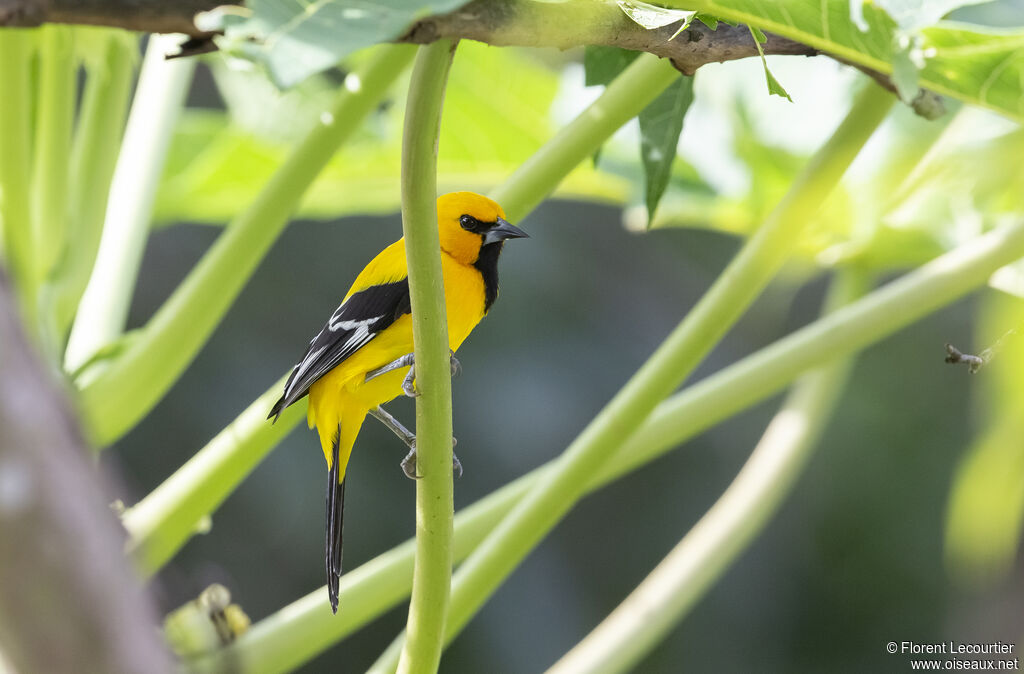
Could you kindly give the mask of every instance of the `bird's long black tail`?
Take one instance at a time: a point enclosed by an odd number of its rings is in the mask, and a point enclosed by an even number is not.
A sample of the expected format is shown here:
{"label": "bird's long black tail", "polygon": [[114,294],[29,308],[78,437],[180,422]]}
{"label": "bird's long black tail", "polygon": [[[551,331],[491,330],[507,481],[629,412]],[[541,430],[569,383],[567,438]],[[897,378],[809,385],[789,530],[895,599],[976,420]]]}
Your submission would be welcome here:
{"label": "bird's long black tail", "polygon": [[339,460],[340,426],[338,433],[334,438],[333,447],[332,465],[329,471],[326,498],[326,561],[327,583],[332,611],[336,614],[339,600],[339,584],[342,571],[343,517],[344,507],[344,480],[339,481]]}

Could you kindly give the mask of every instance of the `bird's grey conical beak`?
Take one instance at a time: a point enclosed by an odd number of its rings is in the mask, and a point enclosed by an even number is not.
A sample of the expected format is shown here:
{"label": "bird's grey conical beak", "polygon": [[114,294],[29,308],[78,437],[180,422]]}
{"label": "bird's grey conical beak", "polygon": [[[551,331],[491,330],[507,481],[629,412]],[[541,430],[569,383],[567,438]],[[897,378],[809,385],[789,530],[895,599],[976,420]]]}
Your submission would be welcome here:
{"label": "bird's grey conical beak", "polygon": [[486,231],[484,235],[484,245],[494,243],[513,238],[528,238],[528,234],[510,223],[501,218],[498,218],[495,225]]}

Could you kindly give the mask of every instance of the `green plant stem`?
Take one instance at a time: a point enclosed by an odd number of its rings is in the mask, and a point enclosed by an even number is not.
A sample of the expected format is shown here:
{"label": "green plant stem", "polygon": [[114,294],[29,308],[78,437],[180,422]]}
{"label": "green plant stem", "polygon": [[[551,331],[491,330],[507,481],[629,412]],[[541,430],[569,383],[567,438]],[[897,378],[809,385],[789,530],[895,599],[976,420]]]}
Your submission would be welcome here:
{"label": "green plant stem", "polygon": [[409,62],[416,48],[406,45],[380,47],[364,66],[352,74],[321,123],[312,129],[244,212],[232,221],[194,269],[118,358],[80,390],[80,403],[94,443],[102,446],[114,441],[138,422],[170,388],[201,348],[287,222],[308,187],[341,144],[378,103]]}
{"label": "green plant stem", "polygon": [[[894,98],[871,83],[861,91],[844,121],[825,145],[814,156],[765,224],[751,237],[701,300],[647,361],[556,461],[556,470],[542,479],[462,565],[453,578],[450,615],[446,639],[451,640],[535,545],[557,524],[585,492],[587,485],[608,458],[638,429],[650,412],[680,384],[762,290],[780,266],[794,240],[838,182],[848,165],[885,117]],[[379,662],[384,672],[394,670],[393,659]]]}
{"label": "green plant stem", "polygon": [[53,320],[57,337],[64,340],[86,286],[97,255],[112,177],[122,139],[139,43],[135,37],[122,31],[103,31],[102,48],[85,59],[84,65],[87,76],[70,158],[70,221],[63,257],[56,272],[57,294]]}
{"label": "green plant stem", "polygon": [[416,472],[420,477],[416,483],[416,554],[411,598],[406,629],[409,636],[398,667],[403,674],[427,674],[438,671],[451,582],[453,501],[452,412],[448,329],[436,207],[436,166],[440,119],[446,85],[455,46],[450,40],[442,40],[420,48],[413,70],[405,115],[402,154],[402,211],[415,349],[415,372],[420,395],[416,400]]}
{"label": "green plant stem", "polygon": [[31,330],[36,330],[36,297],[38,289],[35,279],[29,178],[32,164],[31,131],[31,113],[33,98],[29,78],[31,71],[30,63],[35,42],[35,32],[17,29],[5,29],[0,32],[0,97],[0,179],[0,220],[3,236],[4,260],[14,280],[22,311]]}
{"label": "green plant stem", "polygon": [[73,53],[73,32],[68,26],[48,25],[40,29],[38,104],[35,129],[35,149],[32,178],[33,248],[36,254],[35,264],[36,283],[41,285],[47,281],[63,250],[69,212],[68,201],[70,151],[75,99],[77,69]]}
{"label": "green plant stem", "polygon": [[[254,644],[231,656],[241,658],[256,671],[283,671],[294,665],[286,663],[301,663],[341,636],[344,626],[357,624],[359,606],[366,606],[368,596],[381,597],[383,602],[397,602],[408,590],[400,591],[402,579],[391,576],[385,590],[378,586],[365,595],[360,591],[356,598],[346,597],[345,619],[325,625],[319,624],[316,613],[306,614],[289,610],[286,619],[272,621],[250,639],[243,638],[241,644]],[[560,152],[549,152],[546,145],[542,151],[566,173],[575,165],[562,161],[564,152],[573,151],[585,158],[605,139],[594,128],[604,128],[609,134],[615,129],[601,125],[601,121],[611,115],[623,116],[621,105],[634,105],[633,115],[643,107],[645,96],[655,97],[660,91],[635,91],[622,88],[638,81],[649,87],[653,86],[651,78],[660,71],[663,64],[640,57],[641,70],[627,69],[594,104],[602,112],[582,115],[571,124],[584,126],[583,131],[564,131],[558,135]],[[494,193],[509,206],[509,211],[525,215],[530,205],[540,200],[549,188],[530,180],[530,176],[518,172],[510,181],[512,187]],[[566,143],[565,138],[587,138],[593,145],[584,153]],[[342,592],[351,587],[345,579],[360,577],[350,574],[343,579]],[[608,104],[609,96],[616,101],[615,110]],[[661,78],[661,84],[666,87],[671,78]]]}
{"label": "green plant stem", "polygon": [[[632,66],[622,73],[586,111],[571,122],[491,195],[504,205],[508,216],[518,220],[527,215],[581,161],[585,160],[623,124],[634,116],[679,75],[668,62],[643,54]],[[309,598],[303,606],[312,611],[297,622],[289,620],[282,625],[272,622],[265,625],[266,638],[255,637],[253,648],[245,647],[246,667],[255,667],[263,671],[286,671],[314,655],[341,636],[337,629],[353,629],[363,622],[359,618],[363,606],[374,609],[382,604],[393,605],[409,593],[408,579],[412,571],[412,548],[410,543],[406,548],[409,557],[395,556],[397,566],[387,566],[392,582],[385,588],[374,586],[366,596],[359,591],[360,573],[349,572],[342,579],[340,592],[345,593],[346,610],[331,623],[324,625],[317,622],[315,609],[322,604],[321,598]],[[203,514],[195,512],[188,523],[174,523],[173,508],[148,508],[149,537],[163,539],[165,530],[174,530],[176,534],[166,555],[142,557],[160,565],[186,540]],[[187,475],[172,477],[179,484],[175,491],[183,502],[206,489],[208,481],[197,474],[189,486]],[[262,456],[246,451],[253,428],[236,437],[238,444],[234,450],[243,462],[254,464]],[[527,483],[518,481],[514,489],[518,498]],[[461,560],[470,550],[464,546],[455,550]],[[197,457],[216,451],[211,443]],[[219,477],[208,480],[230,490]],[[278,425],[288,423],[283,417]],[[215,657],[205,662],[218,662]]]}
{"label": "green plant stem", "polygon": [[660,59],[650,54],[642,54],[609,85],[599,98],[527,160],[504,182],[492,191],[490,196],[503,206],[508,218],[514,222],[522,219],[541,203],[578,164],[587,159],[617,130],[641,111],[680,75],[667,60]]}
{"label": "green plant stem", "polygon": [[907,199],[939,170],[937,164],[945,153],[950,152],[964,132],[978,122],[976,118],[987,113],[977,108],[964,105],[955,99],[949,101],[950,112],[942,118],[927,126],[927,133],[931,136],[928,143],[921,148],[922,154],[913,165],[911,170],[891,193],[885,207],[890,210]]}
{"label": "green plant stem", "polygon": [[[981,285],[997,269],[1024,255],[1024,221],[980,236],[916,270],[693,385],[660,404],[641,427],[602,468],[587,487],[592,491],[640,466],[737,413],[779,392],[802,373],[858,351],[956,300]],[[343,576],[340,597],[347,610],[335,617],[324,611],[322,587],[264,619],[227,648],[189,663],[199,672],[218,672],[233,663],[246,673],[274,674],[291,670],[392,607],[410,592],[414,542],[407,541]],[[460,512],[454,520],[454,561],[463,560],[512,508],[537,484],[554,472],[557,461],[552,461],[521,477]]]}
{"label": "green plant stem", "polygon": [[[229,462],[246,468],[216,475],[206,475],[200,470],[180,470],[167,480],[175,486],[163,485],[136,506],[142,514],[132,520],[146,523],[136,528],[140,536],[151,539],[152,543],[140,542],[130,545],[138,550],[143,569],[148,573],[154,572],[183,545],[200,520],[212,511],[189,510],[193,519],[181,522],[182,504],[189,499],[197,499],[215,508],[223,499],[269,450],[264,430],[257,425],[241,422],[249,413],[248,409],[231,426],[231,434],[223,433],[196,454],[196,465],[213,471]],[[532,162],[552,180],[558,183],[576,165],[564,160],[572,152],[580,161],[589,157],[618,127],[606,122],[613,116],[617,123],[623,123],[640,111],[648,99],[656,96],[676,75],[666,71],[664,61],[640,56],[641,66],[628,69],[608,87],[589,109],[574,120],[537,153],[547,158],[542,162]],[[522,218],[541,200],[548,189],[520,170],[508,180],[508,188],[498,188],[504,195],[502,203],[511,205],[512,211]],[[299,417],[285,415],[275,424],[287,432]],[[155,497],[166,488],[175,495],[173,502]],[[560,167],[560,172],[549,172],[542,167],[550,161]],[[162,548],[159,553],[147,553],[150,544]],[[207,454],[214,454],[210,459],[199,459]],[[166,504],[158,507],[156,501]]]}
{"label": "green plant stem", "polygon": [[[189,669],[196,672],[221,672],[230,666],[236,666],[241,673],[279,674],[294,670],[330,646],[382,614],[410,595],[415,560],[416,540],[410,539],[341,576],[339,603],[346,608],[335,616],[324,613],[323,588],[310,593],[254,625],[231,646],[188,662]],[[546,465],[504,486],[480,501],[462,510],[456,518],[452,551],[455,562],[464,559],[505,514],[528,490],[537,477],[552,466]]]}
{"label": "green plant stem", "polygon": [[984,284],[995,270],[1024,256],[1024,220],[1014,225],[998,229],[960,246],[847,306],[842,308],[680,392],[660,405],[645,424],[601,471],[600,480],[640,467],[683,440],[690,438],[738,412],[775,394],[805,370],[825,364],[843,355],[862,349],[954,301],[973,289]]}
{"label": "green plant stem", "polygon": [[170,477],[137,504],[124,512],[122,521],[130,536],[126,552],[134,557],[137,567],[146,578],[159,570],[193,534],[201,521],[216,509],[259,462],[307,414],[305,401],[286,409],[274,425],[266,421],[267,412],[280,395],[286,378],[282,378]]}
{"label": "green plant stem", "polygon": [[94,265],[75,317],[65,353],[65,367],[69,372],[79,368],[103,347],[117,339],[123,332],[150,228],[150,217],[153,203],[174,129],[194,73],[195,59],[166,60],[165,55],[172,50],[177,38],[173,36],[154,36],[147,48],[109,190],[109,199]]}
{"label": "green plant stem", "polygon": [[[801,376],[737,476],[711,508],[631,594],[589,634],[548,670],[549,674],[580,672],[608,674],[632,670],[656,647],[766,525],[796,481],[817,444],[847,382],[853,359],[844,358]],[[867,285],[861,274],[846,271],[834,280],[826,306],[833,310],[862,295]]]}

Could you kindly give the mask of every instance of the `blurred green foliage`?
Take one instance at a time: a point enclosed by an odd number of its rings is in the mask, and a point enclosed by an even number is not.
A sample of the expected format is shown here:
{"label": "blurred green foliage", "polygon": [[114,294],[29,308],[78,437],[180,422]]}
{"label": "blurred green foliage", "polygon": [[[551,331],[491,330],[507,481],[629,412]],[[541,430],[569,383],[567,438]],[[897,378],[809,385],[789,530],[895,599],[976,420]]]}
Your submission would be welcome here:
{"label": "blurred green foliage", "polygon": [[[888,640],[1014,641],[1024,628],[1009,589],[1019,586],[1021,525],[1024,518],[1024,303],[1024,263],[999,270],[979,300],[959,303],[864,353],[820,452],[781,514],[735,568],[643,666],[643,671],[786,671],[877,671],[894,667],[883,646]],[[655,144],[641,119],[609,140],[596,161],[579,166],[525,225],[533,238],[503,259],[501,301],[459,355],[467,370],[455,383],[455,430],[467,475],[455,488],[460,507],[557,454],[650,353],[724,266],[738,242],[763,222],[844,110],[857,80],[829,60],[769,57],[764,69],[756,60],[704,67],[665,99]],[[1024,65],[1019,0],[963,8],[953,17],[976,24],[935,22],[964,2],[785,2],[692,2],[703,20],[748,21],[892,75],[905,101],[923,85],[991,111],[950,102],[948,114],[930,122],[903,108],[891,117],[793,248],[792,263],[696,374],[699,379],[816,317],[823,274],[850,265],[882,278],[927,261],[993,228],[1024,218]],[[152,215],[155,223],[133,305],[132,326],[144,324],[220,232],[216,230],[250,204],[299,139],[320,123],[338,87],[361,87],[351,70],[366,57],[355,48],[395,37],[421,12],[446,11],[462,3],[394,0],[343,25],[353,39],[339,40],[335,29],[352,4],[334,0],[313,4],[259,0],[247,17],[226,12],[204,18],[229,27],[224,52],[204,57],[208,70],[177,126]],[[399,161],[405,85],[403,80],[320,175],[285,233],[204,350],[156,411],[117,444],[126,480],[143,496],[180,466],[292,363],[366,260],[398,236]],[[622,599],[720,493],[757,439],[772,409],[764,404],[585,501],[526,563],[443,660],[449,671],[534,671],[552,662]],[[487,191],[512,173],[594,97],[584,85],[606,82],[630,60],[623,52],[570,54],[463,43],[452,70],[441,127],[438,189]],[[178,606],[213,580],[223,582],[256,620],[319,585],[321,459],[312,435],[296,431],[214,515],[211,535],[196,537],[160,575],[157,589],[164,609]],[[353,457],[347,562],[356,565],[412,534],[413,491],[396,465],[404,450],[382,429],[369,424]],[[310,665],[307,671],[357,671],[367,666],[404,622],[398,610]],[[995,354],[975,377],[940,363],[944,341]],[[94,70],[104,64],[89,51],[103,36],[82,30],[75,55]],[[793,103],[764,94],[766,65],[785,83]],[[397,402],[398,416],[411,416],[410,403]]]}
{"label": "blurred green foliage", "polygon": [[988,361],[978,373],[981,381],[974,412],[980,431],[962,458],[955,474],[948,508],[946,554],[954,579],[969,585],[979,585],[985,588],[998,587],[1013,571],[1019,547],[1024,510],[1024,386],[1024,302],[1016,297],[992,292],[982,304],[974,344],[986,345]]}
{"label": "blurred green foliage", "polygon": [[[287,153],[288,141],[320,121],[323,100],[333,85],[325,76],[306,80],[301,86],[282,93],[247,64],[223,55],[209,56],[219,89],[227,103],[227,112],[204,109],[187,111],[179,125],[155,206],[154,218],[158,223],[179,219],[222,224],[236,213],[239,204],[249,203]],[[558,90],[557,71],[526,50],[497,49],[470,42],[460,47],[460,57],[451,69],[439,144],[438,177],[439,191],[467,189],[484,192],[501,181],[548,139],[555,127],[547,112]],[[393,96],[359,134],[337,154],[303,199],[299,216],[324,218],[344,215],[393,212],[399,205],[398,177],[405,86],[398,85]],[[583,164],[558,186],[557,194],[616,202],[626,198],[627,181]]]}
{"label": "blurred green foliage", "polygon": [[[763,671],[766,658],[786,671],[880,669],[893,664],[882,648],[892,634],[942,635],[951,621],[955,638],[994,636],[968,619],[1013,568],[1021,511],[1017,474],[1004,468],[1015,452],[1011,431],[989,439],[989,414],[970,419],[966,373],[940,365],[942,341],[966,341],[972,303],[961,304],[866,353],[811,472],[765,537],[647,663],[643,671],[673,671],[683,659],[697,670]],[[685,130],[654,228],[641,238],[617,229],[617,210],[572,204],[550,205],[524,223],[536,241],[514,253],[503,268],[503,300],[465,348],[468,373],[454,384],[459,447],[495,447],[494,438],[516,437],[516,450],[470,457],[456,496],[462,505],[551,456],[628,375],[723,264],[739,236],[753,231],[784,193],[814,147],[814,129],[837,120],[849,85],[830,65],[775,57],[771,63],[792,86],[795,104],[765,99],[756,64],[731,64],[698,72],[693,127]],[[935,123],[902,110],[894,118],[799,242],[797,260],[702,370],[704,374],[808,320],[816,310],[818,284],[797,290],[823,270],[852,263],[882,274],[922,263],[1021,212],[1018,128],[989,114],[955,108]],[[586,502],[523,568],[444,659],[449,671],[478,671],[502,660],[510,671],[532,671],[549,664],[625,594],[721,490],[752,445],[770,410],[763,406]],[[288,363],[297,340],[316,325],[365,259],[398,234],[394,221],[362,219],[291,227],[223,329],[164,407],[122,443],[134,464],[176,416],[198,414],[197,427],[210,435],[238,410],[222,399],[191,400],[190,390],[245,388],[241,400],[265,386],[251,362]],[[212,578],[233,584],[256,619],[319,583],[318,570],[305,562],[320,542],[308,514],[316,511],[318,459],[305,433],[297,432],[215,517],[214,536],[193,542],[162,576],[173,598]],[[582,106],[582,77],[564,57],[466,45],[453,69],[440,148],[440,189],[468,186],[483,191],[503,178],[554,130],[556,121]],[[179,126],[179,141],[157,204],[160,220],[223,221],[272,169],[294,129],[316,123],[317,99],[345,74],[329,74],[284,93],[238,83],[257,76],[220,57],[209,58],[228,111],[191,110]],[[393,211],[397,204],[397,138],[402,96],[397,92],[355,141],[340,153],[304,201],[302,215],[319,219]],[[357,563],[411,533],[406,520],[413,494],[402,489],[386,433],[368,427],[351,468],[365,486],[353,490],[350,559]],[[560,193],[625,205],[624,223],[646,225],[637,129],[626,129],[605,148],[597,166],[580,166]],[[355,671],[367,665],[403,620],[397,611],[350,644],[343,644],[305,669],[327,672],[341,656]],[[162,232],[149,256],[157,267],[176,259],[174,245],[200,246],[212,235],[192,227]],[[981,573],[988,583],[961,599],[946,579],[945,559],[958,578]],[[262,555],[289,584],[265,588],[265,572],[242,561]],[[959,456],[976,426],[979,446],[996,446],[988,460]],[[582,389],[558,373],[593,372],[598,361],[602,375]],[[501,372],[502,415],[493,414],[494,372]],[[238,354],[232,334],[261,332]],[[548,618],[528,626],[515,616],[535,613],[542,606]],[[181,460],[163,456],[151,483]],[[989,320],[1008,329],[1015,319],[1001,309]],[[699,146],[691,140],[700,133],[726,142]],[[999,638],[1012,640],[1022,626],[1010,622]],[[672,504],[637,495],[675,493]],[[736,626],[743,626],[745,648],[735,652]],[[266,493],[293,494],[285,506]],[[292,124],[272,122],[279,110]],[[712,85],[726,94],[701,96]],[[332,255],[309,257],[315,247]]]}

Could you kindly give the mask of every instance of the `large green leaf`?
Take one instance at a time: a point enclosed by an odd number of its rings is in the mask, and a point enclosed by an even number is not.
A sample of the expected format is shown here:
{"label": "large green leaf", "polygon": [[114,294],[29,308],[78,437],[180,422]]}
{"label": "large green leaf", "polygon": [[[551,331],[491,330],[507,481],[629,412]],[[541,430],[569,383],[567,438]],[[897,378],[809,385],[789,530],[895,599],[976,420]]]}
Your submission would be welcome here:
{"label": "large green leaf", "polygon": [[[961,7],[969,5],[984,4],[993,0],[875,0],[875,4],[885,9],[896,22],[899,27],[905,30],[917,30],[934,25],[951,12]],[[851,14],[855,15],[864,6],[864,0],[850,0],[851,8]]]}
{"label": "large green leaf", "polygon": [[[295,124],[307,124],[316,121],[323,84],[311,79],[295,90],[281,94],[263,89],[245,71],[232,75],[224,62],[214,64],[218,82],[233,93],[227,94],[233,117],[210,111],[188,110],[179,123],[155,206],[155,220],[162,223],[179,220],[221,224],[235,215],[241,204],[248,204],[288,153],[288,134],[282,134],[273,120],[295,113]],[[506,178],[555,132],[548,113],[559,86],[557,73],[524,50],[494,48],[467,41],[460,46],[450,74],[440,138],[438,184],[440,192],[463,189],[485,192]],[[392,212],[399,208],[400,151],[404,87],[399,87],[394,99],[369,119],[365,129],[344,146],[310,188],[297,213],[298,217],[331,218],[347,214]],[[631,188],[628,179],[582,165],[559,186],[557,195],[623,203]]]}
{"label": "large green leaf", "polygon": [[[1024,29],[996,30],[956,23],[940,23],[920,30],[919,40],[914,46],[920,59],[919,82],[921,86],[958,99],[990,108],[1017,120],[1024,120]],[[867,3],[862,6],[864,31],[860,29],[851,14],[849,0],[776,0],[768,3],[757,0],[738,0],[727,2],[712,0],[665,0],[664,4],[691,9],[751,25],[795,40],[886,74],[893,74],[895,61],[901,58],[897,36],[903,29],[879,4]],[[943,3],[944,8],[954,3]]]}
{"label": "large green leaf", "polygon": [[925,51],[934,50],[921,74],[922,86],[1004,113],[1018,121],[1024,121],[1024,30],[980,32],[967,26],[949,24],[923,31]]}
{"label": "large green leaf", "polygon": [[217,38],[218,45],[226,51],[241,54],[265,65],[273,80],[281,87],[289,87],[316,73],[331,67],[347,55],[360,49],[396,38],[418,19],[424,16],[449,12],[464,4],[467,0],[291,0],[248,0],[242,14],[234,7],[207,15],[202,27],[224,31],[223,37]]}
{"label": "large green leaf", "polygon": [[[899,94],[904,101],[911,102],[918,94],[919,71],[928,58],[923,46],[924,42],[920,31],[937,23],[945,16],[954,10],[966,5],[983,4],[991,0],[879,0],[878,4],[883,7],[897,23],[898,29],[894,35],[893,73],[892,78]],[[861,10],[864,0],[851,0],[851,13],[857,16]]]}
{"label": "large green leaf", "polygon": [[273,84],[264,74],[249,63],[239,59],[209,58],[208,62],[219,92],[233,120],[241,129],[249,131],[262,138],[275,141],[296,142],[303,138],[314,125],[318,123],[324,110],[328,109],[337,85],[331,83],[325,75],[313,75],[292,88],[283,91]]}
{"label": "large green leaf", "polygon": [[[179,124],[165,178],[159,189],[154,209],[154,222],[159,225],[180,221],[222,225],[236,214],[240,204],[249,203],[287,155],[287,147],[257,137],[232,125],[223,114],[192,110],[186,113]],[[353,144],[341,151],[320,175],[305,196],[295,218],[328,219],[347,215],[395,212],[400,206],[400,154],[391,143],[365,143]],[[462,155],[440,159],[438,169],[438,191],[443,192],[467,189],[484,193],[509,176],[521,162]],[[630,191],[629,181],[606,172],[599,172],[588,165],[580,167],[558,186],[555,196],[623,203]]]}

